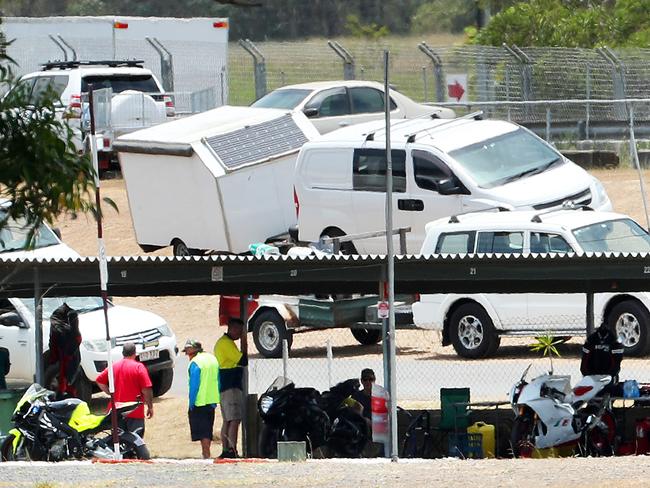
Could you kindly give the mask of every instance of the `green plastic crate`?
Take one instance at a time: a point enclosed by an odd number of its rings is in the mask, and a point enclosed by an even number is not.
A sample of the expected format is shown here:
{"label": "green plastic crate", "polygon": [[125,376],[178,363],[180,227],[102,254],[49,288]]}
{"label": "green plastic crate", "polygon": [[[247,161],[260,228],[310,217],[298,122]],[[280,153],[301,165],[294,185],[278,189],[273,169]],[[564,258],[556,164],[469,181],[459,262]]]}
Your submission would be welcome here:
{"label": "green plastic crate", "polygon": [[304,299],[299,299],[299,316],[301,325],[307,325],[315,327],[343,326],[365,321],[365,311],[368,306],[377,303],[378,296],[365,296],[367,297],[332,300]]}

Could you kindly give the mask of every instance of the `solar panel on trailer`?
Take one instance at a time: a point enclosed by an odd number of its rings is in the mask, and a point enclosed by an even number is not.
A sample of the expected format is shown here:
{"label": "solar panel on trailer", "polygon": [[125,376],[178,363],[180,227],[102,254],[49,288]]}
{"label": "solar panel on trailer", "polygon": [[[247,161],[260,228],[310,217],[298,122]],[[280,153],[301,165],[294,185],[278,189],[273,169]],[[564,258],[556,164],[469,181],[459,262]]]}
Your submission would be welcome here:
{"label": "solar panel on trailer", "polygon": [[226,169],[235,169],[244,165],[266,160],[271,157],[298,149],[309,140],[296,124],[291,115],[287,114],[274,120],[249,126],[235,131],[206,138],[205,143],[218,155]]}

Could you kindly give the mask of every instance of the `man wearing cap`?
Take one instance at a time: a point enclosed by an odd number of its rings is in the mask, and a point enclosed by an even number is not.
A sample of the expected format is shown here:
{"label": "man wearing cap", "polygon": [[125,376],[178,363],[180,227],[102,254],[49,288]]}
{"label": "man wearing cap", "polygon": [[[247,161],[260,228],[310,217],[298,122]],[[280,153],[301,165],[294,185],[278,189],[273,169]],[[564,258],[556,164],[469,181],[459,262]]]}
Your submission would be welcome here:
{"label": "man wearing cap", "polygon": [[188,416],[192,441],[200,441],[203,459],[211,458],[210,448],[213,437],[213,430],[215,411],[216,406],[219,402],[218,365],[216,358],[211,354],[203,351],[201,343],[193,339],[187,339],[183,350],[190,360],[188,369],[189,381],[189,401]]}
{"label": "man wearing cap", "polygon": [[[122,349],[123,359],[113,364],[114,388],[114,401],[117,403],[132,402],[141,400],[145,403],[127,415],[126,428],[144,438],[145,426],[145,412],[144,405],[146,405],[146,419],[153,418],[152,389],[152,383],[146,367],[136,359],[136,347],[134,343],[126,342]],[[108,369],[104,369],[96,379],[97,386],[105,393],[109,395],[108,376]]]}

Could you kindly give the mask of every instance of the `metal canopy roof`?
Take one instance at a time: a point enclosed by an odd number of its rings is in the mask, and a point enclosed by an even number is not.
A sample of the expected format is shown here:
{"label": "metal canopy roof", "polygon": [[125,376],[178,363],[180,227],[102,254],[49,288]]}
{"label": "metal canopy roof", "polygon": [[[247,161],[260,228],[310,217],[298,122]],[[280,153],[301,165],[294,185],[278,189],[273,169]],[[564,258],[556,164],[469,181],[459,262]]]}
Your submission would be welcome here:
{"label": "metal canopy roof", "polygon": [[[250,256],[217,256],[174,258],[170,257],[108,257],[109,294],[116,296],[162,296],[169,295],[347,293],[377,293],[379,281],[384,278],[385,260],[384,256],[337,256],[301,257],[273,256],[258,258]],[[424,257],[420,256],[398,256],[395,261],[395,288],[397,293],[480,292],[509,293],[537,292],[558,293],[563,292],[650,291],[650,254],[540,255],[523,256],[477,255]],[[34,295],[34,283],[37,275],[41,290],[50,296],[99,296],[99,267],[97,257],[58,260],[42,259],[0,259],[0,296],[30,297]]]}

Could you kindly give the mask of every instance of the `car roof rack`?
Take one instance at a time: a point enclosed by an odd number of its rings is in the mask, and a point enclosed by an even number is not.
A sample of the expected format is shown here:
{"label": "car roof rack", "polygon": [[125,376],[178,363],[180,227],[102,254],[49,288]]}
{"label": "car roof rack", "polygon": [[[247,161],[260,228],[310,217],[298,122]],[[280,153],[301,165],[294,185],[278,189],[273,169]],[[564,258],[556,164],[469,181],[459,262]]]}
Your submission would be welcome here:
{"label": "car roof rack", "polygon": [[411,143],[415,142],[417,135],[423,132],[431,131],[435,131],[448,128],[453,123],[467,120],[471,119],[476,120],[482,120],[483,111],[479,111],[474,112],[470,113],[463,116],[452,119],[431,127],[426,127],[418,130],[406,136],[407,140],[407,143]]}
{"label": "car roof rack", "polygon": [[574,200],[567,200],[563,202],[562,207],[547,210],[536,214],[531,218],[531,222],[540,223],[542,222],[541,216],[560,211],[567,210],[575,210],[590,211],[594,211],[594,209],[587,205],[581,205],[575,204]]}
{"label": "car roof rack", "polygon": [[477,213],[489,211],[493,210],[497,210],[500,212],[509,211],[512,209],[502,206],[493,206],[491,207],[487,207],[483,209],[473,210],[465,212],[452,215],[449,219],[448,223],[459,223],[458,217],[460,216]]}
{"label": "car roof rack", "polygon": [[[433,112],[427,114],[421,115],[413,118],[407,119],[395,120],[395,122],[391,121],[391,129],[400,126],[410,123],[416,122],[425,119],[439,120],[441,118],[437,113]],[[385,125],[370,132],[366,136],[365,141],[374,141],[374,137],[377,132],[385,132]]]}
{"label": "car roof rack", "polygon": [[50,61],[42,64],[43,68],[41,69],[44,71],[54,69],[66,69],[77,68],[81,66],[97,66],[120,67],[143,67],[144,63],[144,60],[87,60],[83,61],[79,60],[65,61]]}

